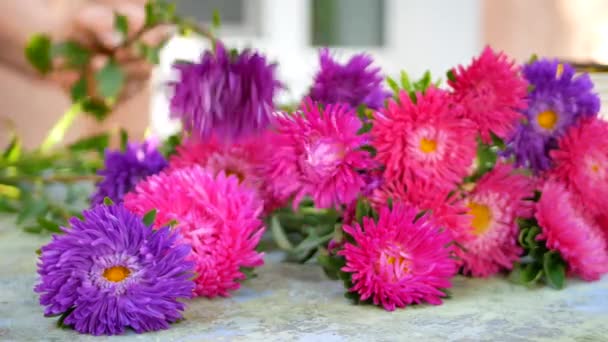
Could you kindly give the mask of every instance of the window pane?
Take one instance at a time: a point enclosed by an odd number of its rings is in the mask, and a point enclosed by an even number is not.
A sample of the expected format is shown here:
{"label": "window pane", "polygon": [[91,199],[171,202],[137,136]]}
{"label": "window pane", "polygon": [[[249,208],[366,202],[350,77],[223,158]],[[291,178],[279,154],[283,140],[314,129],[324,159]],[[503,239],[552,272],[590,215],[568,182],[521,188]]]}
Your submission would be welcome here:
{"label": "window pane", "polygon": [[204,22],[211,22],[213,11],[218,10],[223,24],[243,25],[245,18],[245,7],[244,0],[173,0],[172,2],[176,3],[178,13],[184,16],[194,18],[199,21]]}
{"label": "window pane", "polygon": [[319,46],[379,46],[383,45],[384,41],[383,23],[384,19],[384,0],[311,0],[312,12],[312,44]]}

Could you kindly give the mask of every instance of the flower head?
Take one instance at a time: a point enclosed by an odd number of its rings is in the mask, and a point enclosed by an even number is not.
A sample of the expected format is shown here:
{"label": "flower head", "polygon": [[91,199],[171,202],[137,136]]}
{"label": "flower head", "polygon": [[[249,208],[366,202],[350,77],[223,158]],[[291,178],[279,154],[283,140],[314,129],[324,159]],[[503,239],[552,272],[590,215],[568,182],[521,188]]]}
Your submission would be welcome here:
{"label": "flower head", "polygon": [[213,52],[208,51],[203,55],[200,63],[180,64],[175,65],[181,76],[180,80],[173,84],[174,95],[171,100],[171,107],[172,115],[181,118],[186,129],[191,131],[193,136],[203,139],[209,138],[213,134],[228,140],[233,140],[264,129],[268,126],[273,108],[273,98],[275,93],[281,86],[275,77],[275,65],[269,65],[263,55],[246,50],[236,55],[226,50],[222,44],[217,43]]}
{"label": "flower head", "polygon": [[608,196],[608,122],[596,118],[582,119],[579,126],[572,127],[559,141],[558,148],[550,152],[554,162],[554,168],[551,173],[579,195],[584,204],[591,210],[599,212],[603,210],[607,212],[606,200]]}
{"label": "flower head", "polygon": [[503,53],[495,53],[490,47],[486,47],[478,58],[474,59],[471,65],[467,67],[460,66],[452,70],[454,78],[448,82],[454,90],[454,95],[458,102],[464,106],[464,116],[475,122],[484,142],[491,142],[491,132],[503,139],[509,137],[522,115],[517,111],[526,108],[525,100],[527,84],[525,80],[519,76],[519,68]]}
{"label": "flower head", "polygon": [[315,77],[315,81],[310,92],[310,97],[314,100],[326,104],[346,103],[355,108],[363,103],[368,107],[374,109],[378,109],[382,107],[386,98],[391,94],[382,88],[383,79],[380,73],[380,68],[371,67],[373,61],[371,57],[364,54],[358,54],[354,56],[344,65],[340,64],[332,58],[328,49],[322,49],[320,52],[320,69]]}
{"label": "flower head", "polygon": [[285,198],[295,195],[294,206],[305,196],[311,196],[316,206],[325,208],[350,203],[363,191],[367,188],[369,179],[359,171],[372,169],[375,165],[369,153],[360,148],[369,142],[369,134],[358,134],[362,124],[351,108],[344,104],[328,105],[321,109],[318,104],[307,99],[301,112],[277,118],[275,126],[276,132],[269,137],[269,144],[275,148],[267,161],[267,173],[278,198]]}
{"label": "flower head", "polygon": [[567,264],[569,273],[576,275],[585,280],[589,281],[599,279],[601,275],[608,272],[608,245],[602,234],[600,227],[577,205],[578,199],[566,189],[566,185],[550,179],[544,185],[541,197],[536,209],[536,218],[541,228],[542,232],[536,239],[545,240],[547,248],[558,251]]}
{"label": "flower head", "polygon": [[234,175],[244,184],[254,190],[264,202],[265,212],[269,212],[283,204],[281,200],[275,197],[266,176],[264,168],[267,154],[273,152],[272,146],[267,143],[267,133],[244,138],[236,142],[224,143],[214,137],[203,141],[196,139],[191,139],[177,147],[177,153],[171,157],[169,165],[170,170],[198,165],[208,170],[215,176],[221,172],[229,176]]}
{"label": "flower head", "polygon": [[457,268],[455,261],[452,256],[451,235],[437,226],[427,215],[416,219],[418,211],[408,206],[396,204],[391,211],[386,207],[380,209],[378,223],[368,217],[363,218],[363,227],[356,223],[352,226],[344,225],[344,231],[353,237],[354,242],[345,244],[344,249],[338,253],[346,258],[346,265],[341,270],[352,274],[352,286],[349,291],[358,293],[363,301],[371,299],[375,305],[380,305],[390,311],[404,307],[409,304],[427,302],[433,304],[441,304],[441,298],[446,294],[441,290],[451,287],[450,279],[455,275]]}
{"label": "flower head", "polygon": [[105,154],[104,168],[98,171],[98,175],[105,177],[97,185],[97,189],[91,198],[91,205],[97,205],[103,203],[104,197],[109,197],[113,202],[118,203],[122,202],[124,195],[133,189],[138,182],[146,177],[160,172],[167,164],[165,159],[158,150],[156,144],[151,142],[145,142],[141,144],[133,143],[128,144],[125,151],[111,150],[107,150]]}
{"label": "flower head", "polygon": [[263,223],[259,218],[262,211],[262,203],[252,189],[240,183],[236,176],[227,176],[221,171],[216,177],[209,171],[197,165],[157,174],[138,184],[135,191],[125,196],[125,206],[136,213],[144,213],[154,209],[158,210],[154,227],[159,227],[172,221],[176,222],[175,227],[180,233],[184,241],[193,247],[189,259],[195,262],[195,270],[198,276],[195,280],[196,285],[195,294],[209,297],[228,296],[230,291],[238,289],[240,285],[239,281],[246,277],[241,268],[257,267],[263,264],[263,255],[255,250],[264,231]]}
{"label": "flower head", "polygon": [[386,166],[385,178],[389,183],[394,181],[407,184],[417,179],[424,179],[442,189],[451,189],[468,174],[476,154],[476,145],[474,128],[470,121],[458,117],[461,108],[452,102],[451,96],[446,92],[430,86],[424,94],[418,93],[416,103],[412,102],[407,92],[403,91],[399,94],[399,102],[391,101],[382,113],[377,113],[371,133],[373,138],[372,143],[378,152],[376,158]]}
{"label": "flower head", "polygon": [[106,206],[100,205],[83,212],[84,221],[73,217],[70,221],[71,227],[62,229],[65,234],[54,236],[50,243],[42,247],[38,270],[40,282],[34,290],[40,294],[40,303],[45,307],[45,315],[55,315],[66,313],[64,324],[73,326],[78,332],[96,335],[122,334],[128,326],[138,333],[168,328],[169,324],[180,319],[185,306],[179,299],[191,297],[194,285],[191,280],[193,264],[185,260],[191,248],[177,243],[177,235],[170,232],[169,228],[160,228],[155,232],[143,223],[141,217],[131,213],[121,205]]}
{"label": "flower head", "polygon": [[517,223],[517,217],[532,217],[533,204],[528,199],[533,196],[534,183],[529,177],[515,171],[510,165],[500,163],[491,171],[483,176],[472,191],[465,197],[465,203],[469,210],[470,220],[470,228],[465,234],[456,236],[456,240],[465,248],[456,250],[462,260],[464,273],[479,277],[487,277],[505,269],[509,270],[513,268],[513,263],[518,260],[522,250],[517,244],[517,238],[519,230]]}
{"label": "flower head", "polygon": [[529,107],[523,112],[525,120],[519,125],[514,133],[509,139],[506,154],[515,156],[517,165],[532,168],[535,172],[547,171],[551,166],[550,150],[557,148],[557,140],[569,129],[579,123],[581,118],[595,117],[599,109],[599,100],[598,95],[592,92],[593,85],[587,73],[574,78],[575,70],[570,65],[561,63],[556,60],[543,59],[524,66],[523,73],[533,89],[529,95]]}

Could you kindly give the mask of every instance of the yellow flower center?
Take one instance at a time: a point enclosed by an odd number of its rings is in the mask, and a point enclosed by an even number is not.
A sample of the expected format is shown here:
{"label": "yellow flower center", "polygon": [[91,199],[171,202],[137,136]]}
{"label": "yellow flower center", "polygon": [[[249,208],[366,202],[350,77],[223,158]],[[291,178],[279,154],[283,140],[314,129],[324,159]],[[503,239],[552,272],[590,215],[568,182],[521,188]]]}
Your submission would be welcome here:
{"label": "yellow flower center", "polygon": [[599,165],[594,163],[594,164],[591,165],[591,171],[595,173],[599,173],[600,169],[600,166]]}
{"label": "yellow flower center", "polygon": [[123,280],[128,277],[131,273],[129,269],[123,266],[114,266],[104,270],[103,275],[108,281],[115,282],[119,282]]}
{"label": "yellow flower center", "polygon": [[558,117],[556,113],[554,111],[550,110],[546,110],[538,114],[537,119],[539,126],[540,126],[545,129],[550,130],[554,128],[557,122]]}
{"label": "yellow flower center", "polygon": [[556,70],[556,78],[560,78],[563,73],[564,69],[564,67],[562,63],[559,63]]}
{"label": "yellow flower center", "polygon": [[437,148],[437,144],[435,140],[425,139],[427,138],[422,138],[420,141],[419,147],[422,152],[426,153],[430,153],[435,152]]}
{"label": "yellow flower center", "polygon": [[472,222],[471,224],[473,228],[473,234],[478,235],[485,233],[490,226],[492,219],[492,213],[490,209],[487,205],[472,202],[468,204],[469,209],[469,214],[473,216]]}

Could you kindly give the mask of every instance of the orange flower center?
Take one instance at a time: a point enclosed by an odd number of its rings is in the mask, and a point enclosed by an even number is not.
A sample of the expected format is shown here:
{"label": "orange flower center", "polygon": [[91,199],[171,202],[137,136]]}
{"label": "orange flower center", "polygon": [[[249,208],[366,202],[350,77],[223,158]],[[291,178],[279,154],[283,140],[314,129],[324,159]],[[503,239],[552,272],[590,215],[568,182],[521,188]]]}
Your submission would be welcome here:
{"label": "orange flower center", "polygon": [[564,69],[564,65],[561,63],[559,63],[556,70],[556,78],[558,78],[559,79],[563,73]]}
{"label": "orange flower center", "polygon": [[558,117],[556,113],[554,111],[550,110],[546,110],[538,114],[537,119],[538,125],[545,129],[550,130],[554,128],[557,122]]}
{"label": "orange flower center", "polygon": [[491,209],[486,205],[472,202],[468,204],[469,210],[469,214],[473,216],[472,222],[471,224],[473,228],[473,234],[479,236],[486,232],[490,226],[492,221],[492,214]]}
{"label": "orange flower center", "polygon": [[427,153],[432,153],[436,151],[437,147],[437,143],[435,140],[423,138],[420,141],[419,145],[419,149],[423,152],[429,154]]}
{"label": "orange flower center", "polygon": [[594,163],[594,164],[591,165],[591,171],[595,173],[599,173],[600,169],[600,166],[599,165]]}
{"label": "orange flower center", "polygon": [[123,266],[114,266],[104,270],[103,275],[108,281],[114,282],[118,282],[122,281],[130,275],[131,271],[127,268]]}
{"label": "orange flower center", "polygon": [[245,180],[245,175],[240,171],[235,168],[227,168],[223,171],[226,173],[226,176],[230,176],[232,175],[237,177],[239,181],[239,183],[243,182],[244,178]]}

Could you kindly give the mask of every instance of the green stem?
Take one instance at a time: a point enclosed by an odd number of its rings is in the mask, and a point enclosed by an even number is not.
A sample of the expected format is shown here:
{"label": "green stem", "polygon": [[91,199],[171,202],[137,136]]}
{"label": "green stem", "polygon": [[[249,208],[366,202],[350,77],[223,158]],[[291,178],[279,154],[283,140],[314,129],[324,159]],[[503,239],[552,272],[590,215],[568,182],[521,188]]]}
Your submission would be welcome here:
{"label": "green stem", "polygon": [[72,125],[75,119],[82,110],[82,106],[80,102],[76,102],[69,108],[51,129],[49,133],[39,148],[42,153],[47,153],[56,145],[62,141],[68,128]]}

